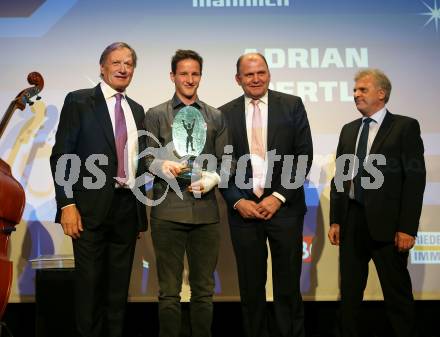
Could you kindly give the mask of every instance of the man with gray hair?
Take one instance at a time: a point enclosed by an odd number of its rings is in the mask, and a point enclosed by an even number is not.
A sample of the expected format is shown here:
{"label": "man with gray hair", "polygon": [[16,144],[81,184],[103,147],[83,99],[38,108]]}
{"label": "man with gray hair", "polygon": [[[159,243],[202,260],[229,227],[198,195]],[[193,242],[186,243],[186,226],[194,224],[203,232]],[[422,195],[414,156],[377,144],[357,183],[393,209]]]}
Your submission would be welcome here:
{"label": "man with gray hair", "polygon": [[[366,69],[355,75],[354,99],[356,106],[362,117],[344,126],[341,132],[337,149],[337,159],[344,155],[358,160],[358,171],[349,172],[348,162],[337,160],[336,174],[331,185],[330,214],[330,228],[328,235],[331,244],[340,246],[341,302],[341,320],[342,336],[347,337],[359,336],[361,329],[359,325],[359,312],[368,277],[368,263],[372,259],[375,263],[383,293],[387,312],[396,337],[416,337],[415,316],[411,280],[407,267],[408,251],[414,246],[422,207],[426,175],[424,159],[424,148],[420,133],[419,123],[414,118],[391,114],[386,107],[391,91],[391,84],[388,78],[382,71],[375,69]],[[379,188],[372,188],[368,185],[379,175],[384,180]],[[337,187],[344,177],[348,177],[339,191]],[[385,158],[380,162],[374,162],[373,156]]]}
{"label": "man with gray hair", "polygon": [[[136,240],[138,233],[147,229],[146,208],[134,195],[130,190],[135,187],[136,178],[145,172],[145,164],[136,157],[145,147],[145,141],[138,137],[138,130],[143,130],[144,112],[142,106],[126,96],[126,89],[131,81],[137,60],[135,51],[124,42],[117,42],[108,46],[103,52],[100,59],[100,69],[102,82],[93,88],[74,91],[67,95],[62,110],[50,161],[55,184],[57,207],[56,221],[61,223],[65,234],[72,238],[75,261],[75,307],[77,335],[83,337],[121,337],[122,333],[125,309]],[[76,182],[68,189],[66,183],[75,177]],[[79,166],[74,164],[80,160]],[[145,190],[143,186],[138,188]]]}

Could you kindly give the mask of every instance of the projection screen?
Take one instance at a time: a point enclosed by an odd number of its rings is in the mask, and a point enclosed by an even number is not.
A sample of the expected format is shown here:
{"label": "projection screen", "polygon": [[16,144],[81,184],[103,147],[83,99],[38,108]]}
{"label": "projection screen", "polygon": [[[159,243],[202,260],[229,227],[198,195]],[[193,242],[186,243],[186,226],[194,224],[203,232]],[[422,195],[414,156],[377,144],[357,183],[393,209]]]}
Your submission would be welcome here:
{"label": "projection screen", "polygon": [[[115,41],[125,41],[137,51],[139,61],[128,94],[146,109],[171,98],[174,88],[169,78],[171,57],[178,48],[197,50],[204,58],[203,76],[199,91],[200,98],[213,106],[219,106],[240,95],[241,91],[234,79],[236,59],[246,51],[259,51],[266,56],[272,76],[271,89],[301,96],[307,109],[312,132],[315,157],[306,188],[308,210],[305,220],[301,287],[305,300],[335,300],[339,298],[338,249],[330,245],[326,237],[329,221],[329,182],[334,173],[334,159],[339,132],[344,124],[360,116],[354,105],[352,96],[353,76],[358,70],[368,67],[380,68],[388,74],[394,87],[387,107],[391,112],[417,118],[421,125],[427,168],[427,182],[417,244],[410,253],[409,264],[416,299],[440,299],[440,233],[437,221],[440,213],[440,121],[438,81],[440,77],[440,33],[438,8],[435,0],[375,0],[358,2],[346,0],[133,0],[126,1],[102,0],[17,0],[0,3],[0,43],[1,47],[0,118],[20,90],[27,87],[26,76],[30,71],[38,71],[44,76],[45,84],[40,101],[22,111],[16,111],[0,141],[0,157],[11,165],[13,173],[25,188],[27,200],[23,218],[11,238],[9,255],[14,264],[14,280],[10,301],[15,302],[33,301],[35,272],[28,261],[42,254],[72,254],[71,240],[65,237],[59,224],[54,223],[55,209],[54,190],[48,162],[64,98],[69,91],[95,86],[99,81],[99,57],[105,46]],[[157,295],[157,279],[150,233],[146,232],[138,241],[133,268],[130,291],[130,301],[153,301]],[[223,201],[219,200],[222,211],[222,239],[216,277],[216,300],[221,301],[239,300],[236,268]],[[372,264],[365,299],[381,299],[383,295]],[[186,277],[181,295],[187,300],[190,295]],[[270,276],[267,286],[268,299],[272,298]]]}

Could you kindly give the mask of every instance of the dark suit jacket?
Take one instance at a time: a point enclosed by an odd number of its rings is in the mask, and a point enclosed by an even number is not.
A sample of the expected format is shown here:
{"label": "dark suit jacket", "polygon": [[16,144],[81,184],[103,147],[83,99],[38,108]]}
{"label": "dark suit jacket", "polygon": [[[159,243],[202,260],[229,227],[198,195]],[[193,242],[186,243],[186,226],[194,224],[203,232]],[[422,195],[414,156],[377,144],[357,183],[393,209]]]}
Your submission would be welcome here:
{"label": "dark suit jacket", "polygon": [[[275,162],[272,176],[266,179],[272,178],[271,186],[265,189],[262,197],[268,196],[274,192],[278,192],[287,199],[275,216],[279,217],[288,217],[298,215],[303,215],[306,211],[304,188],[288,189],[282,185],[281,178],[285,155],[295,155],[295,159],[291,174],[291,182],[293,182],[296,174],[297,156],[307,155],[307,174],[311,166],[313,157],[312,138],[306,112],[300,97],[269,90],[268,95],[268,112],[267,151],[276,150],[276,154],[281,156],[281,160]],[[250,154],[250,149],[247,138],[244,95],[226,104],[219,108],[225,115],[232,139],[234,159],[238,160],[241,156]],[[237,186],[233,176],[227,189],[220,189],[233,215],[238,213],[232,209],[235,203],[242,198],[249,199],[255,199],[252,188],[242,189]],[[252,177],[252,168],[249,160],[246,169],[245,180],[246,184]]]}
{"label": "dark suit jacket", "polygon": [[[103,221],[111,206],[115,185],[114,178],[117,174],[117,157],[113,129],[108,109],[100,85],[93,88],[80,90],[69,93],[66,97],[62,110],[50,161],[52,172],[54,178],[56,199],[58,207],[56,221],[60,220],[60,210],[63,206],[75,203],[79,210],[84,224],[92,228],[97,227]],[[74,154],[79,157],[81,164],[78,181],[73,186],[73,197],[68,197],[63,186],[58,185],[55,178],[56,166],[59,158],[65,154]],[[98,189],[86,189],[83,185],[83,178],[91,178],[94,183],[97,178],[85,168],[85,163],[88,157],[94,154],[104,154],[108,159],[108,163],[104,164],[95,163],[105,174],[105,183],[103,187]],[[141,105],[127,97],[138,130],[143,129],[144,111]],[[138,230],[143,231],[147,230],[146,206],[138,201]],[[138,162],[137,176],[141,175],[145,170],[144,160]],[[145,148],[145,139],[139,137],[139,152]],[[70,166],[68,166],[65,173],[66,180],[70,173]],[[145,194],[145,185],[140,188]]]}
{"label": "dark suit jacket", "polygon": [[[368,226],[372,238],[378,241],[393,241],[396,232],[400,231],[415,236],[417,232],[422,206],[426,177],[424,158],[424,149],[421,137],[419,124],[415,119],[398,115],[393,115],[388,110],[371,147],[370,154],[383,154],[386,159],[386,165],[376,167],[384,175],[384,184],[378,189],[364,189],[364,204]],[[333,178],[331,187],[330,222],[340,224],[342,230],[346,220],[349,198],[350,182],[344,183],[344,192],[338,192]],[[337,157],[346,154],[354,154],[358,132],[361,125],[361,118],[343,126],[337,149]],[[337,166],[337,173],[347,169],[347,165]]]}

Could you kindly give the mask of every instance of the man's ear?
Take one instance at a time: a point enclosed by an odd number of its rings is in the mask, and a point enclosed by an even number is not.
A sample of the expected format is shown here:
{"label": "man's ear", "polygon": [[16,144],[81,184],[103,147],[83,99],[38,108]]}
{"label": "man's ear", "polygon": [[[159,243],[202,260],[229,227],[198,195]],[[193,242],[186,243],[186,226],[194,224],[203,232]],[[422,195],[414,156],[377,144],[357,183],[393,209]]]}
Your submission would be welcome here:
{"label": "man's ear", "polygon": [[239,74],[236,74],[235,77],[235,79],[238,85],[241,86],[241,80]]}
{"label": "man's ear", "polygon": [[175,83],[175,74],[172,72],[170,72],[170,78],[173,83]]}

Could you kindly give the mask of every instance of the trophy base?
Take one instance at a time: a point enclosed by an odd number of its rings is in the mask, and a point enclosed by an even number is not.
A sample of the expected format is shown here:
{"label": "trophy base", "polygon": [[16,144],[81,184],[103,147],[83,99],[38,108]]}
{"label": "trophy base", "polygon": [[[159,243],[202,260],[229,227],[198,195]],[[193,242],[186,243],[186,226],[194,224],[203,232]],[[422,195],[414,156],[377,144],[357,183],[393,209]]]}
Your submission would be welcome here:
{"label": "trophy base", "polygon": [[190,170],[188,170],[179,174],[176,178],[176,179],[181,190],[186,190],[189,185],[191,185],[192,181],[196,181],[200,179],[201,178],[201,174],[199,173],[195,173]]}

